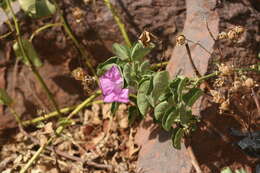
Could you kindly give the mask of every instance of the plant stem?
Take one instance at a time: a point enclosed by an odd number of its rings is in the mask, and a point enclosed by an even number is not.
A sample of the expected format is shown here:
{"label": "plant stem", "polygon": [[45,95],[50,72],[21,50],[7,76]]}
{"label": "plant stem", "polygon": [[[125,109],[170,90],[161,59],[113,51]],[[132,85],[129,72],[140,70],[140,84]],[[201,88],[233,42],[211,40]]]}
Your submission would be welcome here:
{"label": "plant stem", "polygon": [[9,31],[11,32],[8,32],[0,36],[0,40],[5,38],[12,34],[13,32],[14,31]]}
{"label": "plant stem", "polygon": [[62,26],[62,24],[60,23],[50,23],[52,24],[47,24],[41,27],[34,31],[30,37],[29,41],[32,42],[33,38],[39,33],[44,30],[48,28],[58,26]]}
{"label": "plant stem", "polygon": [[[48,139],[48,141],[44,144],[46,145],[41,146],[33,156],[22,169],[20,172],[21,173],[25,173],[30,167],[33,163],[33,162],[37,160],[37,159],[47,146],[54,140],[56,136],[53,136]],[[74,116],[87,105],[91,102],[102,93],[100,92],[102,91],[98,90],[93,95],[88,98],[83,102],[76,107],[68,116],[65,121],[67,121],[71,119]],[[66,126],[66,124],[62,123],[61,125],[57,127],[56,131],[56,135],[60,135],[62,133]]]}
{"label": "plant stem", "polygon": [[[48,120],[48,119],[56,117],[59,115],[57,111],[53,111],[55,112],[52,112],[48,114],[35,118],[35,119],[23,121],[22,124],[23,126],[27,126],[38,123],[42,121]],[[76,108],[78,106],[74,105],[76,106],[72,106],[60,109],[61,113],[63,113],[64,114],[69,112]],[[90,106],[94,104],[100,104],[105,103],[101,100],[96,100],[98,101],[94,101],[84,106],[86,107]]]}
{"label": "plant stem", "polygon": [[104,0],[104,2],[110,10],[119,28],[124,39],[126,44],[130,47],[132,47],[132,45],[127,33],[125,27],[124,23],[122,22],[118,14],[116,9],[113,6],[110,1],[111,0]]}
{"label": "plant stem", "polygon": [[22,169],[20,172],[20,173],[24,173],[26,172],[28,168],[30,168],[34,161],[38,158],[45,148],[45,147],[51,143],[54,138],[52,136],[45,144],[41,146],[33,156]]}
{"label": "plant stem", "polygon": [[162,67],[167,66],[169,62],[167,61],[159,63],[155,64],[152,64],[151,67],[153,69],[161,68]]}
{"label": "plant stem", "polygon": [[16,39],[18,43],[19,48],[21,49],[22,55],[29,63],[30,68],[36,77],[36,78],[39,82],[41,86],[45,91],[48,97],[48,98],[52,103],[54,107],[59,114],[61,114],[59,110],[58,105],[49,89],[41,76],[34,65],[33,64],[30,59],[26,53],[24,48],[23,45],[20,30],[19,24],[17,19],[11,6],[10,0],[6,0],[8,6],[11,12],[12,16],[15,26],[15,28],[17,35]]}
{"label": "plant stem", "polygon": [[83,58],[85,58],[87,67],[90,69],[91,73],[95,76],[96,80],[98,79],[96,75],[96,73],[92,65],[88,60],[90,56],[90,54],[87,54],[84,49],[74,35],[71,29],[64,16],[63,15],[62,11],[59,6],[57,2],[55,1],[57,0],[53,0],[53,2],[56,7],[62,23],[62,25],[64,29],[67,34],[71,39],[80,53]]}
{"label": "plant stem", "polygon": [[191,55],[191,53],[188,43],[185,43],[185,47],[188,54],[189,59],[193,69],[197,77],[201,77],[201,75],[196,67]]}

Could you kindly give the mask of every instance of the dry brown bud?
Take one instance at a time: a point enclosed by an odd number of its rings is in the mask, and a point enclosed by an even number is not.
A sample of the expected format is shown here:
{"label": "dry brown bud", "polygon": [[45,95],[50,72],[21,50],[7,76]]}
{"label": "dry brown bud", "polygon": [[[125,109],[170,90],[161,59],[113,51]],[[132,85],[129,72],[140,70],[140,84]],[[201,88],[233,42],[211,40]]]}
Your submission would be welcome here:
{"label": "dry brown bud", "polygon": [[218,66],[219,70],[222,74],[223,75],[232,75],[234,70],[232,66],[229,66],[227,65],[222,64]]}
{"label": "dry brown bud", "polygon": [[255,87],[254,86],[254,80],[251,78],[247,78],[244,83],[245,86],[249,88]]}
{"label": "dry brown bud", "polygon": [[238,35],[237,32],[232,29],[232,30],[229,31],[228,34],[227,34],[229,39],[232,40],[237,40],[238,39]]}
{"label": "dry brown bud", "polygon": [[186,40],[185,36],[184,35],[180,35],[176,37],[176,41],[178,45],[184,45]]}
{"label": "dry brown bud", "polygon": [[234,84],[234,90],[236,91],[240,89],[242,85],[241,81],[234,81],[233,86]]}
{"label": "dry brown bud", "polygon": [[78,23],[82,21],[81,20],[84,15],[84,11],[77,7],[73,9],[72,13],[73,17],[77,20],[75,21],[78,22]]}
{"label": "dry brown bud", "polygon": [[85,79],[86,73],[80,66],[79,68],[77,68],[72,71],[72,75],[76,80],[80,80],[83,81]]}
{"label": "dry brown bud", "polygon": [[244,32],[244,28],[241,26],[236,26],[234,29],[235,32],[239,35],[240,35]]}
{"label": "dry brown bud", "polygon": [[225,97],[219,92],[215,90],[210,90],[210,92],[213,97],[213,102],[218,103],[223,103],[225,101]]}
{"label": "dry brown bud", "polygon": [[230,104],[229,99],[228,99],[222,103],[221,104],[219,108],[221,111],[225,111],[229,110],[229,106]]}
{"label": "dry brown bud", "polygon": [[151,43],[153,43],[159,40],[156,36],[151,33],[147,31],[142,31],[144,32],[140,35],[138,39],[139,43],[143,44],[142,45],[146,47]]}
{"label": "dry brown bud", "polygon": [[226,32],[222,32],[218,34],[218,39],[221,40],[229,38],[228,37],[227,33]]}

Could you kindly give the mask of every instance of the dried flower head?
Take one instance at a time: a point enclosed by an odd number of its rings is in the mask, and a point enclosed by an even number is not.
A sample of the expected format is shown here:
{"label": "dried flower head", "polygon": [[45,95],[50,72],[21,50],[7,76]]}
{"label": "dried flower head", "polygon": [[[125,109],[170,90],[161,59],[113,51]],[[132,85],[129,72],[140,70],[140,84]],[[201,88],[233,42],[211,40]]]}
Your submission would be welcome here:
{"label": "dried flower head", "polygon": [[186,41],[186,39],[184,35],[180,35],[176,37],[176,41],[178,45],[184,45]]}
{"label": "dried flower head", "polygon": [[247,78],[244,83],[245,86],[249,88],[255,87],[254,86],[254,80],[251,78]]}
{"label": "dried flower head", "polygon": [[227,75],[225,76],[229,75],[232,75],[234,71],[234,68],[231,66],[226,65],[224,64],[220,64],[219,66],[218,64],[219,71],[220,71],[222,75]]}
{"label": "dried flower head", "polygon": [[242,82],[238,80],[237,80],[235,81],[234,81],[233,85],[233,89],[234,91],[238,91],[242,86]]}
{"label": "dried flower head", "polygon": [[75,18],[77,23],[81,22],[82,19],[84,15],[84,11],[77,7],[73,9],[72,14],[74,18]]}
{"label": "dried flower head", "polygon": [[149,44],[153,43],[159,40],[156,36],[151,33],[147,31],[143,31],[143,32],[139,37],[138,39],[139,43],[140,43],[145,47],[149,46]]}
{"label": "dried flower head", "polygon": [[218,103],[222,103],[226,100],[225,99],[224,95],[219,92],[215,90],[210,90],[210,92],[213,97],[213,102]]}
{"label": "dried flower head", "polygon": [[221,104],[219,108],[220,109],[220,113],[223,113],[223,111],[228,111],[229,109],[230,102],[228,98],[227,100],[222,103]]}
{"label": "dried flower head", "polygon": [[72,71],[72,76],[77,80],[83,81],[86,75],[87,75],[85,71],[84,72],[83,68],[79,67],[75,69]]}
{"label": "dried flower head", "polygon": [[229,39],[232,41],[237,40],[238,39],[238,35],[236,31],[232,29],[227,33],[229,34],[227,34]]}
{"label": "dried flower head", "polygon": [[239,35],[240,35],[246,30],[241,26],[236,26],[233,30]]}
{"label": "dried flower head", "polygon": [[227,33],[226,32],[222,32],[218,34],[218,39],[221,40],[229,38],[228,37]]}

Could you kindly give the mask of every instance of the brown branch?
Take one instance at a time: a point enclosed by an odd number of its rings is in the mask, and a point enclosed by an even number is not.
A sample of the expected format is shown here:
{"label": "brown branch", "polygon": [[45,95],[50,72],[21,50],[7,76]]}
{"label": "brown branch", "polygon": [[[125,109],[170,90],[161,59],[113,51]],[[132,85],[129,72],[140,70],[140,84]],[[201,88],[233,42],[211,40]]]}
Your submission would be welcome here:
{"label": "brown branch", "polygon": [[255,103],[257,107],[259,116],[260,116],[260,104],[257,96],[253,88],[251,90]]}
{"label": "brown branch", "polygon": [[201,76],[201,75],[197,68],[196,67],[191,55],[191,53],[188,43],[185,43],[185,47],[188,54],[189,59],[191,63],[193,69],[196,75],[196,76],[200,78]]}
{"label": "brown branch", "polygon": [[196,158],[194,154],[193,150],[191,146],[191,141],[190,137],[186,137],[185,139],[185,143],[187,151],[188,154],[191,160],[192,166],[195,168],[196,172],[197,173],[202,173],[202,171]]}

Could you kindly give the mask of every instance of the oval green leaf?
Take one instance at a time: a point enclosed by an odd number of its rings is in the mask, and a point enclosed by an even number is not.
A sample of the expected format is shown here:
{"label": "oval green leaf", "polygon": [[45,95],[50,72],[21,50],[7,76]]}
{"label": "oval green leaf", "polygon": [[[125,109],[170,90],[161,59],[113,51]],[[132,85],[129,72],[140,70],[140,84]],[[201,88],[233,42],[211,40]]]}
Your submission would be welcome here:
{"label": "oval green leaf", "polygon": [[148,80],[147,80],[143,82],[140,86],[138,90],[137,97],[137,105],[141,114],[144,116],[145,116],[150,106],[148,101],[146,97],[146,94],[148,90],[150,85],[150,81]]}
{"label": "oval green leaf", "polygon": [[[39,67],[41,67],[43,65],[38,55],[31,42],[30,42],[26,39],[22,39],[22,42],[25,53],[28,57],[34,66]],[[17,57],[23,61],[23,63],[29,66],[30,64],[27,59],[23,56],[22,55],[22,51],[19,46],[17,42],[15,42],[13,46],[14,51]]]}

